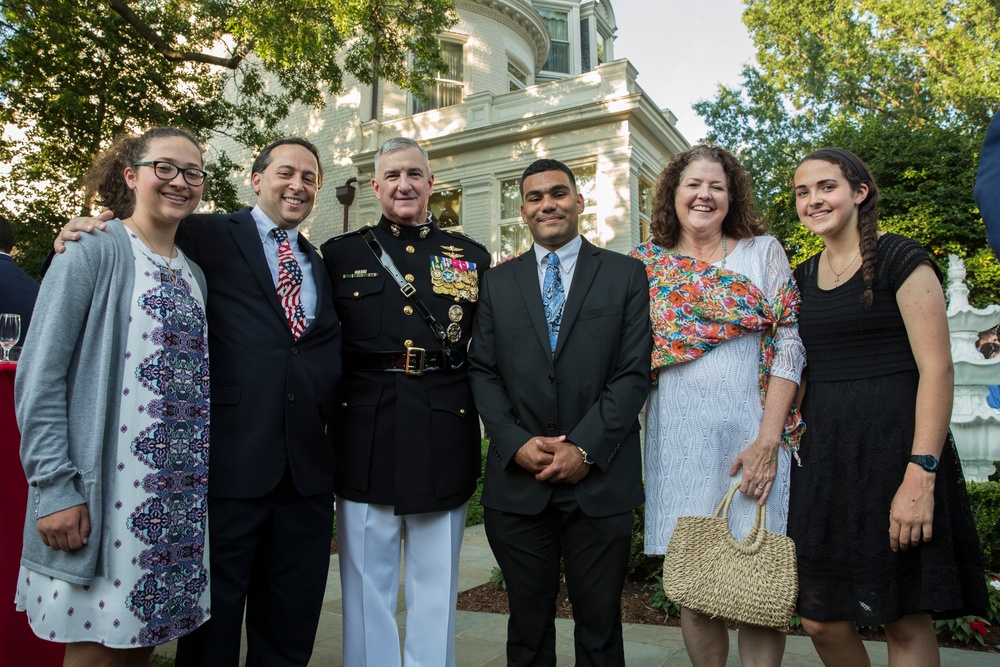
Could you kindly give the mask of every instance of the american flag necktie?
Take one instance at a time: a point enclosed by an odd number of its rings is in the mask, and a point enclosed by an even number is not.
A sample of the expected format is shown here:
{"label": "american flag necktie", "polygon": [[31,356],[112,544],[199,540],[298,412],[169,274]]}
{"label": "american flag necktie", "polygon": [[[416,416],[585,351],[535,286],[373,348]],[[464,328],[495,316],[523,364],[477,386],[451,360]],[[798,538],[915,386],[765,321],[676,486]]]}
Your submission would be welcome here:
{"label": "american flag necktie", "polygon": [[305,311],[301,301],[301,287],[303,279],[303,274],[301,268],[292,251],[286,231],[276,227],[271,233],[278,243],[278,272],[277,293],[293,336],[297,339],[304,331],[306,327],[306,320]]}

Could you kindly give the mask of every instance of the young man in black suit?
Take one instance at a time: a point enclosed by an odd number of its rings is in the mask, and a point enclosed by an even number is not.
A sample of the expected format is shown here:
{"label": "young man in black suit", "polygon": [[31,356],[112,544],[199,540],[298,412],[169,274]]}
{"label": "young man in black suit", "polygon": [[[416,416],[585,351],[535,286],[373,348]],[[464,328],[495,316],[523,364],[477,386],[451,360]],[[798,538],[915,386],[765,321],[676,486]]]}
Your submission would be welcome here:
{"label": "young man in black suit", "polygon": [[620,604],[631,540],[631,510],[643,502],[638,415],[648,391],[651,348],[647,278],[639,261],[592,245],[578,234],[578,217],[585,206],[570,169],[556,160],[538,160],[521,176],[522,216],[535,242],[528,252],[488,272],[482,283],[470,350],[470,378],[477,407],[491,438],[483,494],[487,535],[507,583],[510,611],[507,647],[508,665],[555,665],[555,609],[562,558],[575,621],[576,665],[624,665]]}

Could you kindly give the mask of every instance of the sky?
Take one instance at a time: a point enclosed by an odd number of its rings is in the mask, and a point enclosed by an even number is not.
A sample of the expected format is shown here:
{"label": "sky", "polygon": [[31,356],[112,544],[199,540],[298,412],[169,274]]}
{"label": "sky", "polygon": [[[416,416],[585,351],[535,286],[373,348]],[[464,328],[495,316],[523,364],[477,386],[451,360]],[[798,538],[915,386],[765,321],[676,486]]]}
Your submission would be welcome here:
{"label": "sky", "polygon": [[690,105],[701,99],[714,99],[719,85],[736,86],[740,83],[739,74],[744,63],[753,63],[754,49],[747,31],[741,20],[743,5],[741,0],[611,0],[618,28],[614,49],[615,59],[628,58],[638,71],[637,82],[658,107],[670,109],[677,117],[677,128],[692,144],[707,135],[707,128]]}

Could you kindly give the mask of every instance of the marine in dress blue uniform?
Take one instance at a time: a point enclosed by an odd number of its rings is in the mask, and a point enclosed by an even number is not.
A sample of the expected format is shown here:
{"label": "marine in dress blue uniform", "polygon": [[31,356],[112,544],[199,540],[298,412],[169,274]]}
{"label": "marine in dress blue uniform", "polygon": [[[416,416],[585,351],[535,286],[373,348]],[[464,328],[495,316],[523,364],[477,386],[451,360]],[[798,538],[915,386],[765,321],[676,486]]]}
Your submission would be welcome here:
{"label": "marine in dress blue uniform", "polygon": [[[468,381],[466,353],[481,277],[491,260],[485,247],[465,235],[438,229],[425,207],[433,182],[425,152],[408,138],[387,141],[376,158],[375,188],[384,209],[379,223],[329,240],[321,249],[333,284],[335,307],[343,325],[344,380],[329,430],[337,458],[336,477],[346,665],[400,665],[395,615],[398,586],[400,541],[405,546],[407,625],[404,653],[406,665],[453,665],[458,556],[468,503],[480,472],[480,425]],[[406,296],[366,239],[366,232],[377,241],[438,327],[432,328],[413,299]]]}

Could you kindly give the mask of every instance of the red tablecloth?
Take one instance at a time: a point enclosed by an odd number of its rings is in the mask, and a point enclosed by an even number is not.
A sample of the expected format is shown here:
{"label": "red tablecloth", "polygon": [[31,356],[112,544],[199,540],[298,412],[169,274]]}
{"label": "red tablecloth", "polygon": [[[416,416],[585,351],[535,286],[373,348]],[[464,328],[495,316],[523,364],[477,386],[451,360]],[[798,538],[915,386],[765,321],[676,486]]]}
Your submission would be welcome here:
{"label": "red tablecloth", "polygon": [[29,665],[33,667],[62,666],[64,650],[63,645],[41,640],[35,636],[28,625],[25,614],[16,612],[13,601],[21,552],[23,527],[27,495],[27,486],[19,456],[20,437],[14,413],[14,382],[16,363],[0,363],[0,533],[3,537],[0,541],[0,665]]}

